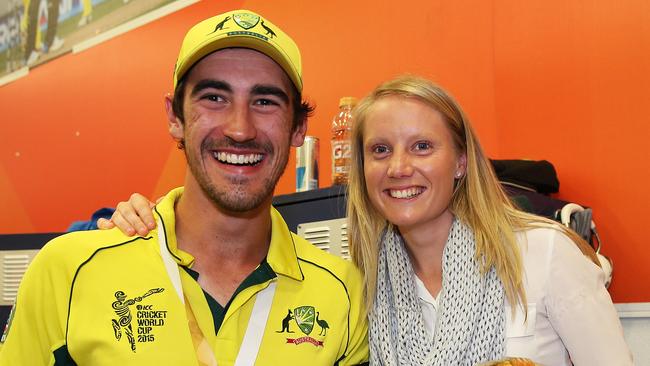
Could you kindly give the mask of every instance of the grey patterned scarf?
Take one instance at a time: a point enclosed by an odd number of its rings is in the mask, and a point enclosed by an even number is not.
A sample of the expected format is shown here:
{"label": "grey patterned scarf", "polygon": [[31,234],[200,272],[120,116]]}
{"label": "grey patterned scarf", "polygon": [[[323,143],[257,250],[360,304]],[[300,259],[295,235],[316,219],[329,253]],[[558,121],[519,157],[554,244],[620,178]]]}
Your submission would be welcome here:
{"label": "grey patterned scarf", "polygon": [[394,230],[388,229],[382,235],[379,254],[377,288],[374,304],[369,316],[370,332],[370,364],[392,366],[471,365],[503,357],[505,344],[505,322],[504,289],[493,267],[485,276],[481,276],[479,264],[475,259],[475,242],[472,230],[455,219],[443,252],[443,278],[436,325],[433,340],[427,334],[415,285],[414,272],[400,234]]}

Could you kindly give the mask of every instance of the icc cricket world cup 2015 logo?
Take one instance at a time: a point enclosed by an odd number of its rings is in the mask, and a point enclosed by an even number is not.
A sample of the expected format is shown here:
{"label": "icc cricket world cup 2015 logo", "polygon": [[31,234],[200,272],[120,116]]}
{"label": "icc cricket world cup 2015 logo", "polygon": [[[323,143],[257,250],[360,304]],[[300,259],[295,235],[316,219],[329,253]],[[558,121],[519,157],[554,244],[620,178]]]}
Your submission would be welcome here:
{"label": "icc cricket world cup 2015 logo", "polygon": [[164,291],[164,288],[153,288],[142,295],[131,299],[127,299],[127,295],[122,291],[117,291],[114,295],[117,300],[112,303],[112,307],[119,319],[111,319],[115,337],[118,342],[122,337],[122,333],[124,333],[130,345],[132,352],[136,353],[136,341],[133,333],[132,320],[133,318],[131,312],[130,306],[142,301],[145,298],[154,294]]}

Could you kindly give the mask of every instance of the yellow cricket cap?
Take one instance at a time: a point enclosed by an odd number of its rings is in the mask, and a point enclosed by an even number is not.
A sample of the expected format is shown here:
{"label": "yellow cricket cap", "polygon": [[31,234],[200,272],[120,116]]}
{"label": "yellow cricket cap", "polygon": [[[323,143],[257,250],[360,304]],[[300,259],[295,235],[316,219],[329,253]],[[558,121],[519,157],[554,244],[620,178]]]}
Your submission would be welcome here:
{"label": "yellow cricket cap", "polygon": [[207,55],[220,49],[237,47],[254,49],[268,56],[282,67],[300,93],[302,89],[302,76],[300,51],[294,41],[284,32],[268,20],[249,10],[235,10],[218,15],[202,21],[191,28],[187,33],[183,41],[174,71],[174,90],[178,82],[193,65]]}

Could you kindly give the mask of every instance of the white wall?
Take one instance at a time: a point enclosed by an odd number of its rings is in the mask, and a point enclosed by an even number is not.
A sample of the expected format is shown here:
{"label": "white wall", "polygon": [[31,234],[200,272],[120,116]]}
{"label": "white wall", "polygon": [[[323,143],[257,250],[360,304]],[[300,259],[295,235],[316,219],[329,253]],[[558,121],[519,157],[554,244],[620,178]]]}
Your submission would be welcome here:
{"label": "white wall", "polygon": [[650,365],[650,303],[629,303],[627,304],[615,304],[617,310],[623,327],[625,338],[634,356],[635,365]]}

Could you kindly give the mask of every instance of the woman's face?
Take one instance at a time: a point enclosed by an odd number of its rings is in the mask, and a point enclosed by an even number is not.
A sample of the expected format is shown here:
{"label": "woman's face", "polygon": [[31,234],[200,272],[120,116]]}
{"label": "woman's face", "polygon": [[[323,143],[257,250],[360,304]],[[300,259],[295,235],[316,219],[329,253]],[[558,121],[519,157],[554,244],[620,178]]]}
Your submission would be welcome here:
{"label": "woman's face", "polygon": [[364,174],[370,200],[375,208],[390,222],[396,225],[402,230],[414,229],[423,225],[437,225],[446,215],[447,223],[451,214],[449,207],[454,187],[454,179],[464,174],[466,157],[457,153],[451,134],[441,114],[423,102],[416,99],[397,96],[388,96],[380,99],[371,107],[365,120],[363,141],[364,161]]}

